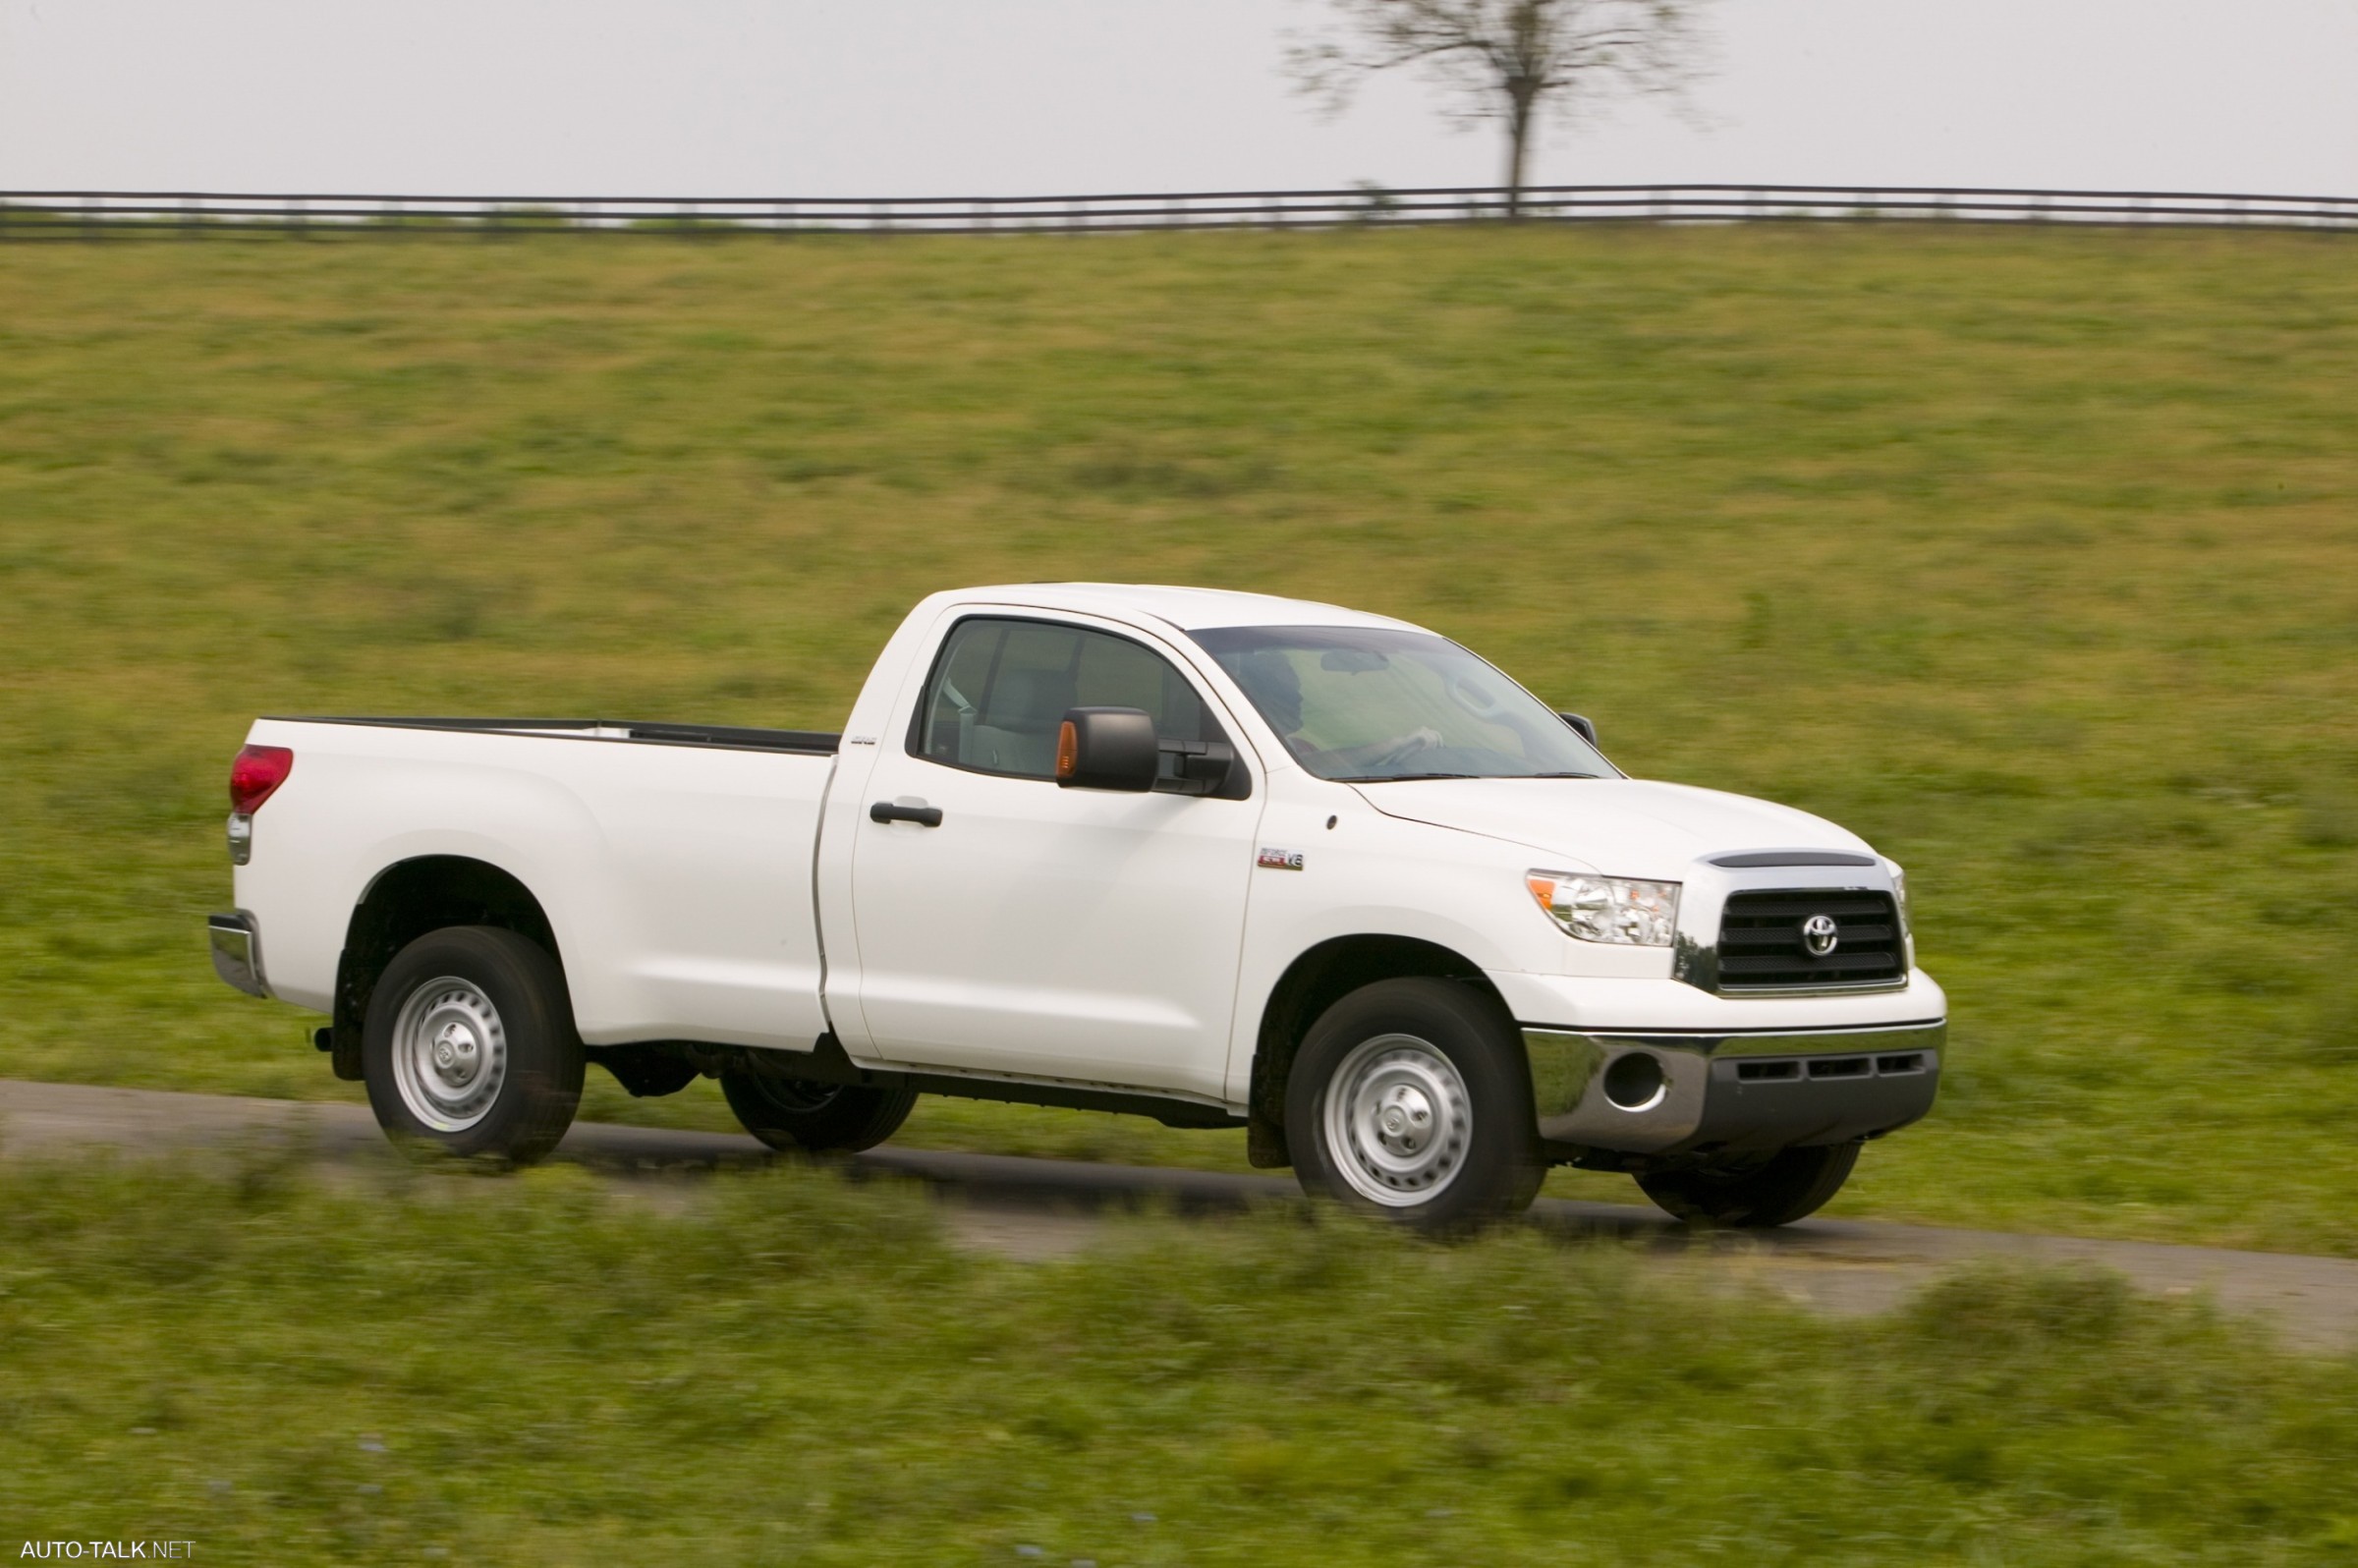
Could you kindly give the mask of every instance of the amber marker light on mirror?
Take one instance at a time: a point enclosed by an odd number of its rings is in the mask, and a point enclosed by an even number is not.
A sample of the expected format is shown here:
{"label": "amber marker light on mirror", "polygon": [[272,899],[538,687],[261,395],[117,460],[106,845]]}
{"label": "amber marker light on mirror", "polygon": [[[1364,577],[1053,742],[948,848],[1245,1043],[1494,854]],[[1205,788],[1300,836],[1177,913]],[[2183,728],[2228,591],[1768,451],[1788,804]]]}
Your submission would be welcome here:
{"label": "amber marker light on mirror", "polygon": [[1060,724],[1055,760],[1055,776],[1059,779],[1070,779],[1077,771],[1078,754],[1077,727],[1069,718]]}

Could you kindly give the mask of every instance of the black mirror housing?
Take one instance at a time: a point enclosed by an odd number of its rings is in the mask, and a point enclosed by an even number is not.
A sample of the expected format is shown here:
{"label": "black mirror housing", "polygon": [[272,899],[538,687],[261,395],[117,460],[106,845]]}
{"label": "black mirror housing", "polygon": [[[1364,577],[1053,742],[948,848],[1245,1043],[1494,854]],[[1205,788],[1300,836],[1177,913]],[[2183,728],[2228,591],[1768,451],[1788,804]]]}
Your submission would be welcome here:
{"label": "black mirror housing", "polygon": [[1593,747],[1599,746],[1596,726],[1592,720],[1581,714],[1569,712],[1559,712],[1557,716],[1578,733]]}
{"label": "black mirror housing", "polygon": [[1060,788],[1084,788],[1139,793],[1152,791],[1159,769],[1159,748],[1153,719],[1146,710],[1133,707],[1072,707],[1062,716],[1056,752],[1055,778]]}

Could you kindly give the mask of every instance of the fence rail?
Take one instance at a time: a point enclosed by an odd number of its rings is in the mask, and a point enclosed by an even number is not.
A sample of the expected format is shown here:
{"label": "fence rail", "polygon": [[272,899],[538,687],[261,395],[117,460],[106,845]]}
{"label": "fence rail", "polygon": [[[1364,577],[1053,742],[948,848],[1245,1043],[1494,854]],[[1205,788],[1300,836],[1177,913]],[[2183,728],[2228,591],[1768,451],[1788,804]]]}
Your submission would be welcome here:
{"label": "fence rail", "polygon": [[[1012,233],[1422,225],[1496,220],[1511,216],[1507,191],[1493,187],[1387,189],[1368,186],[1350,190],[1111,194],[1027,196],[858,198],[838,197],[581,197],[44,191],[0,193],[0,241],[70,240],[271,233],[324,236],[418,232],[515,233]],[[2162,192],[1742,185],[1535,186],[1522,193],[1520,216],[1539,222],[1914,221],[2358,229],[2358,197]]]}

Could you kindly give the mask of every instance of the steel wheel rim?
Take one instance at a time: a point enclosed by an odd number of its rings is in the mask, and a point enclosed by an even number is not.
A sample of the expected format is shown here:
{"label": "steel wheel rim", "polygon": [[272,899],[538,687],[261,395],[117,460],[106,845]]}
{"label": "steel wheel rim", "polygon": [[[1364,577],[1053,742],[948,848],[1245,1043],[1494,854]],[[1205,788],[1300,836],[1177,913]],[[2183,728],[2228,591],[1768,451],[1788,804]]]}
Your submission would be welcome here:
{"label": "steel wheel rim", "polygon": [[1447,1187],[1465,1166],[1472,1128],[1471,1104],[1462,1076],[1446,1055],[1428,1040],[1402,1034],[1387,1034],[1363,1041],[1347,1055],[1331,1077],[1323,1110],[1324,1131],[1334,1166],[1356,1194],[1386,1207],[1407,1207],[1428,1202]]}
{"label": "steel wheel rim", "polygon": [[447,976],[431,980],[413,989],[396,1018],[392,1036],[392,1076],[406,1109],[427,1128],[440,1133],[461,1133],[483,1121],[498,1098],[507,1068],[507,1041],[498,1011],[478,985],[462,978]]}

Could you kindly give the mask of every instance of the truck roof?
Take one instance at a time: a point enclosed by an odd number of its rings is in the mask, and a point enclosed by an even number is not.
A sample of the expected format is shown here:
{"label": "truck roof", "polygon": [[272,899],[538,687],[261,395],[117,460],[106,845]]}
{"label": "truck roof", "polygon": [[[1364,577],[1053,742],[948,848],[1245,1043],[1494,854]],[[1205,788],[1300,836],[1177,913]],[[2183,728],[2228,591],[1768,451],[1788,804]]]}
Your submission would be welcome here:
{"label": "truck roof", "polygon": [[1258,593],[1174,586],[1085,583],[1037,583],[979,587],[948,595],[954,600],[970,599],[1105,615],[1116,618],[1144,616],[1158,619],[1184,631],[1240,626],[1357,626],[1424,630],[1404,621],[1324,603]]}

